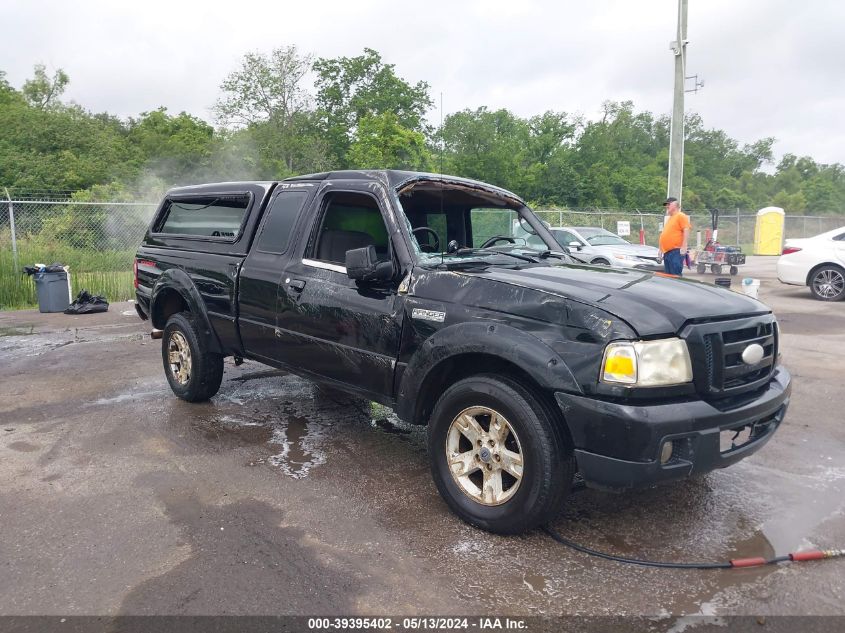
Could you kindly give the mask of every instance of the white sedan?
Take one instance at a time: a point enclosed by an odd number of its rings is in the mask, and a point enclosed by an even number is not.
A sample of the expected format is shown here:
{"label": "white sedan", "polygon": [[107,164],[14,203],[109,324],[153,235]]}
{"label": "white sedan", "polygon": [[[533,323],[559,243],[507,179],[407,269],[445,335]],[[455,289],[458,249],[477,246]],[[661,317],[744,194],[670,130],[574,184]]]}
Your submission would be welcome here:
{"label": "white sedan", "polygon": [[[549,231],[560,245],[566,248],[578,259],[590,264],[629,268],[644,268],[650,270],[658,265],[658,249],[652,246],[633,244],[613,233],[602,228],[594,227],[549,227]],[[537,237],[527,239],[529,246],[542,247],[542,241]]]}
{"label": "white sedan", "polygon": [[777,264],[777,277],[782,283],[809,287],[814,298],[825,301],[835,301],[845,298],[845,226],[810,238],[786,240],[782,253]]}

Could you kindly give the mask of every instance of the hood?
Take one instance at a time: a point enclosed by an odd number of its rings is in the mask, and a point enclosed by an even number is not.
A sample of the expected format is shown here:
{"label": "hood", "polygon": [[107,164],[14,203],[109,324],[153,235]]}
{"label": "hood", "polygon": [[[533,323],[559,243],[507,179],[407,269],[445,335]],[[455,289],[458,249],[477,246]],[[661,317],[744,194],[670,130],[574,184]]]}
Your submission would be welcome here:
{"label": "hood", "polygon": [[691,280],[671,278],[635,270],[604,267],[567,265],[513,269],[491,267],[483,271],[468,274],[507,284],[526,287],[596,306],[627,322],[641,337],[677,333],[687,321],[761,314],[771,312],[765,305],[744,295],[712,285]]}

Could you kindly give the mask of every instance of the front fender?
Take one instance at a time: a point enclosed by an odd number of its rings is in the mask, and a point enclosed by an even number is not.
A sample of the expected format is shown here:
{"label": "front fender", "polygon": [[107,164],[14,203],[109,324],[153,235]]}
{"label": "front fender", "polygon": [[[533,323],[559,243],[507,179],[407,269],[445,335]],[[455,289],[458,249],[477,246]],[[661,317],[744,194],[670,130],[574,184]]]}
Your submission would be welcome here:
{"label": "front fender", "polygon": [[161,306],[157,306],[157,301],[165,297],[172,292],[178,293],[190,311],[201,325],[202,329],[198,334],[206,337],[210,350],[216,353],[222,353],[222,347],[215,331],[210,322],[205,303],[195,285],[186,272],[179,268],[169,268],[159,276],[152,288],[150,302],[150,317],[154,328],[163,329],[166,324],[166,318]]}
{"label": "front fender", "polygon": [[[466,354],[483,354],[497,357],[517,366],[528,374],[543,389],[581,394],[582,390],[561,356],[540,339],[527,332],[508,325],[488,322],[464,322],[441,329],[426,339],[412,356],[402,376],[397,399],[397,413],[401,419],[413,420],[417,409],[417,402],[426,381],[446,361]],[[484,367],[479,367],[479,373],[484,373]]]}

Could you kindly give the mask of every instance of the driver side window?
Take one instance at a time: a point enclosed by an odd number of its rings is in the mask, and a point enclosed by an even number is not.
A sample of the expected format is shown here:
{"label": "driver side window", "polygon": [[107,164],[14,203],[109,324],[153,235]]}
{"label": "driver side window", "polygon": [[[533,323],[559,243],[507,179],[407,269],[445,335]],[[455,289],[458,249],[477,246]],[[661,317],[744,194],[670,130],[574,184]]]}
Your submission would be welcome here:
{"label": "driver side window", "polygon": [[306,255],[306,258],[344,266],[346,251],[374,245],[379,261],[389,260],[389,237],[381,212],[375,199],[366,194],[347,192],[334,192],[326,196],[323,207],[323,213],[317,234]]}

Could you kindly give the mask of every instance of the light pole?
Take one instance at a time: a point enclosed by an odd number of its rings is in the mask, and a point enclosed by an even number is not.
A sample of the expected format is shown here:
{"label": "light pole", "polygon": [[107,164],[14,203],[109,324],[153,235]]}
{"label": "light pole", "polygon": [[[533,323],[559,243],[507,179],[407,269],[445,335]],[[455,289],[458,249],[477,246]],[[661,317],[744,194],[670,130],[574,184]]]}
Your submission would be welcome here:
{"label": "light pole", "polygon": [[687,10],[688,0],[678,0],[678,16],[676,40],[669,44],[675,58],[674,97],[671,123],[667,195],[682,200],[684,145],[684,103],[687,33]]}

